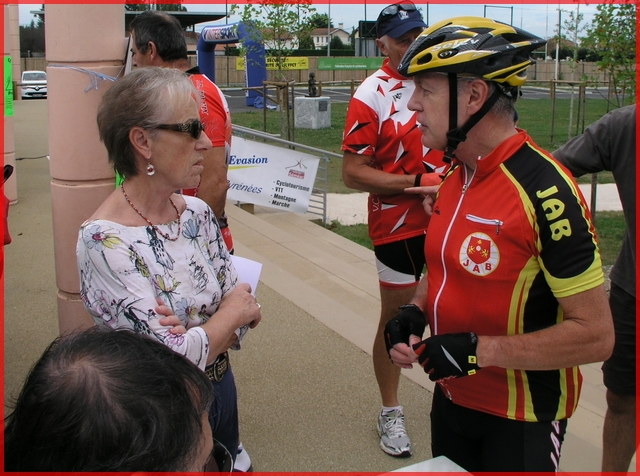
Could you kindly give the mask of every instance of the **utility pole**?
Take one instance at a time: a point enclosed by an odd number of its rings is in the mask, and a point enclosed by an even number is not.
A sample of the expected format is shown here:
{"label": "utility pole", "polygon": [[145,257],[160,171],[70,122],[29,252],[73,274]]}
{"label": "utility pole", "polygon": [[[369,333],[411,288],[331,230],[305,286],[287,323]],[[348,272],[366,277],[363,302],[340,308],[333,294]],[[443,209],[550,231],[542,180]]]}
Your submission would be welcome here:
{"label": "utility pole", "polygon": [[560,8],[560,4],[558,7],[558,34],[556,40],[556,50],[555,73],[555,80],[558,81],[559,79],[559,49],[561,37],[561,14],[562,10]]}
{"label": "utility pole", "polygon": [[330,55],[330,51],[331,33],[331,24],[330,5],[330,1],[328,4],[328,17],[327,38],[327,57],[331,56]]}

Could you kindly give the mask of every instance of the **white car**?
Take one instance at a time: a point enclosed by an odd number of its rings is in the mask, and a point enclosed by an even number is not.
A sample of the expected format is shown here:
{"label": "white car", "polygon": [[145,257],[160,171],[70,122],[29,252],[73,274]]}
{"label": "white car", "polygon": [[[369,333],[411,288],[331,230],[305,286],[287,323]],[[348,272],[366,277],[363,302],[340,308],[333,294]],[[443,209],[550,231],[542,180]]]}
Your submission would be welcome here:
{"label": "white car", "polygon": [[34,70],[32,71],[25,71],[22,73],[21,86],[21,97],[24,99],[38,97],[47,97],[47,72]]}

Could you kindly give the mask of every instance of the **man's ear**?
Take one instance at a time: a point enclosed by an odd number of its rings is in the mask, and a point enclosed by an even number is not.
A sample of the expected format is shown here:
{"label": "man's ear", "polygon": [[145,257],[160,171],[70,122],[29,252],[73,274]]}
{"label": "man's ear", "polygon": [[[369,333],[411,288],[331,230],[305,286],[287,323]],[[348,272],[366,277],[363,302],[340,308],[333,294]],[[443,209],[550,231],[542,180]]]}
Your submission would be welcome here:
{"label": "man's ear", "polygon": [[150,61],[152,62],[158,58],[157,48],[154,42],[150,41],[147,44],[147,53],[149,56]]}
{"label": "man's ear", "polygon": [[151,148],[152,142],[148,134],[147,130],[138,126],[134,126],[129,132],[129,139],[133,147],[142,157],[147,158],[151,157]]}
{"label": "man's ear", "polygon": [[386,45],[380,38],[376,39],[376,44],[379,49],[384,56],[388,56],[388,51]]}
{"label": "man's ear", "polygon": [[484,81],[480,79],[475,79],[469,83],[469,95],[467,107],[467,112],[471,115],[475,114],[484,104],[487,100],[490,94],[490,89],[488,84]]}

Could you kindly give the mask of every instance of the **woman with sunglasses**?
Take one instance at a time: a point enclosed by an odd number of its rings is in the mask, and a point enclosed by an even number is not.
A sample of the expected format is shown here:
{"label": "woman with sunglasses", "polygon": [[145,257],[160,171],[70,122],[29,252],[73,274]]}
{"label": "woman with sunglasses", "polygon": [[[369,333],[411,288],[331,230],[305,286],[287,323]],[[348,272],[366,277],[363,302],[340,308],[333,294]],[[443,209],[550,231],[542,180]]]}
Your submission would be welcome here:
{"label": "woman with sunglasses", "polygon": [[260,309],[248,284],[240,283],[213,212],[206,203],[197,198],[175,194],[176,190],[197,187],[203,168],[203,153],[211,144],[198,117],[199,105],[197,92],[188,77],[177,69],[150,67],[138,69],[116,82],[104,95],[97,118],[100,137],[107,149],[109,161],[125,180],[81,227],[77,247],[77,254],[83,302],[97,324],[114,328],[128,328],[155,338],[186,357],[207,373],[214,386],[215,398],[209,414],[214,437],[233,452],[238,446],[238,419],[235,383],[226,351],[238,341],[239,328],[256,327],[261,318]]}

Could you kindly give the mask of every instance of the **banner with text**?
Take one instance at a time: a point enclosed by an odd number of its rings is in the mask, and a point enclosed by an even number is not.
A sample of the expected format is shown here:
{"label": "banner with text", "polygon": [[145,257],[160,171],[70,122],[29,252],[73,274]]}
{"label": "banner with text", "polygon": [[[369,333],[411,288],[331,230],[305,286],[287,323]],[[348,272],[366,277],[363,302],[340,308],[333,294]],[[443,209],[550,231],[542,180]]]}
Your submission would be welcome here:
{"label": "banner with text", "polygon": [[227,195],[228,199],[299,213],[303,213],[307,211],[320,159],[311,155],[233,136],[228,175],[230,186]]}
{"label": "banner with text", "polygon": [[[281,65],[283,70],[304,70],[309,69],[309,57],[288,57],[282,61]],[[266,58],[266,64],[267,70],[278,70],[277,59],[276,57],[268,56]],[[236,70],[241,71],[245,69],[245,59],[242,57],[236,57]]]}
{"label": "banner with text", "polygon": [[318,57],[318,61],[317,66],[318,70],[377,70],[382,66],[384,57],[362,57],[328,58]]}

